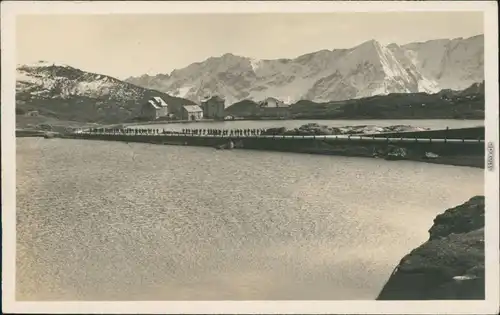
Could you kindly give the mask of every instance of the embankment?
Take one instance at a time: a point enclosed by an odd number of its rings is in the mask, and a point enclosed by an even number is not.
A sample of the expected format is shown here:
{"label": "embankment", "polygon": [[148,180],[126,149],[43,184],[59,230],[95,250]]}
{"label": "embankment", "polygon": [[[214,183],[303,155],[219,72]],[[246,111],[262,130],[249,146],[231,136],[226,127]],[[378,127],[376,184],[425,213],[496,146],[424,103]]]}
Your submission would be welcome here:
{"label": "embankment", "polygon": [[403,258],[378,296],[377,300],[442,300],[459,299],[476,300],[485,298],[485,274],[484,269],[485,257],[484,234],[484,215],[485,207],[484,196],[475,196],[463,204],[447,210],[442,214],[436,217],[433,225],[429,231],[429,240]]}
{"label": "embankment", "polygon": [[50,138],[59,137],[60,135],[59,133],[50,131],[30,130],[16,130],[16,137],[41,137]]}
{"label": "embankment", "polygon": [[69,138],[110,141],[135,142],[170,145],[204,146],[213,148],[220,147],[232,142],[235,149],[267,150],[273,151],[360,157],[383,158],[394,160],[407,160],[443,164],[484,168],[484,143],[480,142],[474,143],[448,142],[412,142],[388,141],[367,137],[363,139],[334,138],[320,137],[313,138],[289,137],[221,137],[174,135],[135,135],[91,134],[72,134],[63,137]]}
{"label": "embankment", "polygon": [[434,130],[414,131],[396,132],[392,132],[376,134],[372,134],[371,136],[378,137],[388,137],[392,138],[405,137],[414,138],[412,137],[427,138],[438,138],[461,139],[485,139],[485,126],[479,126],[477,127],[463,128],[444,130]]}

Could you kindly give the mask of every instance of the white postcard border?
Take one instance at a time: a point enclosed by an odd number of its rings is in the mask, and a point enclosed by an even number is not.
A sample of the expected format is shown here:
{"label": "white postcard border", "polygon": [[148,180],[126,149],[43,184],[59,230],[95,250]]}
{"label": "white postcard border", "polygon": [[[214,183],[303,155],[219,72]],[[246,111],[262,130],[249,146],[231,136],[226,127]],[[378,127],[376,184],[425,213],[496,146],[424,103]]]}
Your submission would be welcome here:
{"label": "white postcard border", "polygon": [[[3,311],[7,313],[121,313],[125,314],[140,313],[200,314],[243,313],[315,314],[328,313],[357,314],[436,314],[440,313],[457,314],[491,314],[499,312],[499,220],[498,131],[498,29],[497,4],[493,1],[416,1],[326,2],[261,1],[257,2],[229,1],[144,2],[120,1],[93,2],[63,1],[38,2],[34,1],[13,2],[3,1],[1,11],[2,82],[1,105],[2,157],[2,225],[3,232],[2,291]],[[494,143],[495,171],[485,171],[486,221],[486,301],[402,301],[398,302],[380,301],[280,301],[154,302],[16,302],[14,297],[15,271],[15,173],[15,36],[15,14],[66,14],[70,13],[87,14],[119,13],[123,14],[160,13],[203,13],[294,12],[341,12],[433,11],[484,11],[486,115],[486,141]]]}

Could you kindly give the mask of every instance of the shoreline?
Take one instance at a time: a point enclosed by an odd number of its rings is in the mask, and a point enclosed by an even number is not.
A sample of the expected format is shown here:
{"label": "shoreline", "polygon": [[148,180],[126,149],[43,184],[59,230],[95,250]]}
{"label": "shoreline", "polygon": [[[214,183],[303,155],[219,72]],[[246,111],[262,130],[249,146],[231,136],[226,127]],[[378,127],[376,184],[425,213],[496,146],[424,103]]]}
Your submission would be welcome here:
{"label": "shoreline", "polygon": [[[150,144],[209,147],[213,149],[230,150],[254,150],[323,155],[351,157],[376,158],[392,161],[407,161],[466,167],[485,168],[484,143],[468,144],[464,155],[464,145],[460,143],[430,143],[426,142],[416,143],[405,143],[378,141],[373,143],[369,138],[365,141],[340,140],[290,140],[266,138],[231,138],[176,136],[128,135],[100,135],[78,134],[68,135],[56,134],[51,137],[45,136],[45,138],[55,138],[106,141],[148,143]],[[405,152],[399,154],[400,150]]]}
{"label": "shoreline", "polygon": [[464,121],[485,121],[481,118],[473,119],[468,119],[448,118],[444,119],[440,118],[419,118],[385,119],[368,117],[364,118],[353,118],[349,117],[343,118],[321,118],[313,117],[311,118],[298,118],[276,119],[277,118],[261,119],[248,118],[238,119],[222,120],[206,119],[191,121],[156,121],[134,122],[129,122],[119,123],[107,125],[102,125],[103,127],[120,126],[152,125],[170,124],[207,123],[233,122],[244,121],[254,121],[258,122],[263,121],[277,121],[281,122],[292,121],[311,121],[309,120],[328,121],[332,120],[335,121],[346,121],[367,120],[374,121],[387,120],[402,121],[409,120],[407,121],[422,120],[441,120]]}
{"label": "shoreline", "polygon": [[[195,121],[178,120],[126,122],[116,123],[107,123],[64,121],[35,121],[28,124],[26,121],[20,120],[24,122],[20,124],[16,116],[16,131],[25,132],[26,130],[43,132],[48,131],[59,131],[63,132],[70,129],[109,128],[124,128],[141,126],[158,125],[192,125],[187,128],[196,128],[197,124],[215,124],[225,123],[252,122],[258,123],[261,122],[276,122],[277,129],[281,123],[286,124],[286,122],[307,122],[316,121],[320,124],[330,121],[384,121],[398,121],[402,123],[406,121],[416,121],[420,120],[427,121],[441,121],[444,119],[438,118],[419,118],[397,119],[360,118],[351,118],[333,119],[325,117],[317,118],[299,118],[277,119],[273,118],[267,119],[257,119],[249,118],[225,120],[204,119]],[[466,119],[448,118],[449,121],[461,121],[478,122],[474,127],[484,127],[484,119]],[[36,117],[27,117],[30,118],[38,118]],[[470,127],[461,127],[464,128],[472,128]]]}
{"label": "shoreline", "polygon": [[[149,143],[153,144],[195,146],[206,146],[218,149],[239,149],[260,150],[354,157],[382,158],[388,160],[405,160],[435,164],[481,168],[485,169],[484,127],[479,127],[437,130],[400,125],[367,129],[365,125],[340,127],[334,127],[322,126],[316,123],[308,123],[298,128],[290,129],[284,127],[266,129],[261,136],[239,135],[228,134],[222,135],[171,134],[144,130],[133,133],[125,133],[118,130],[127,129],[125,125],[117,125],[105,128],[101,128],[100,132],[84,133],[72,131],[56,131],[29,129],[16,129],[16,137],[33,137],[78,139]],[[179,123],[179,121],[171,121],[170,123]]]}

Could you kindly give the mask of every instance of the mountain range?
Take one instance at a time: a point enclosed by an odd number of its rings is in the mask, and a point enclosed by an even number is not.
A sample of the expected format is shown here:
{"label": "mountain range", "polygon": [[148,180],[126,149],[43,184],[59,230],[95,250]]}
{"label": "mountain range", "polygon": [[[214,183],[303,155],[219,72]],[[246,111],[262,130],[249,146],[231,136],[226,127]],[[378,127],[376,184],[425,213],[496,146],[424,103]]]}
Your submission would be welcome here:
{"label": "mountain range", "polygon": [[[395,102],[405,102],[423,99],[423,103],[442,103],[439,97],[424,101],[421,94],[437,95],[437,91],[476,89],[474,101],[479,104],[484,97],[484,84],[477,84],[484,80],[483,35],[465,39],[437,40],[400,46],[393,44],[386,47],[372,40],[350,49],[325,50],[301,56],[294,59],[264,60],[259,61],[230,54],[212,58],[166,74],[121,80],[107,75],[88,72],[67,65],[41,61],[33,64],[18,65],[16,81],[16,110],[20,113],[36,110],[43,116],[69,121],[111,123],[129,121],[138,115],[142,104],[155,95],[166,100],[174,110],[179,110],[181,106],[196,103],[208,94],[218,94],[226,97],[226,106],[234,104],[228,114],[246,114],[246,108],[253,108],[255,102],[269,96],[278,97],[293,104],[294,117],[339,117],[332,113],[325,116],[324,106],[329,111],[342,105],[343,113],[351,112],[344,104],[371,104],[375,106],[370,112],[377,111],[375,103],[386,102],[398,106]],[[467,116],[479,117],[484,110],[484,103],[467,108]],[[463,97],[446,103],[439,115],[450,118],[461,114],[445,113],[444,108],[463,101]],[[242,100],[249,102],[251,106],[241,105]],[[349,117],[364,117],[353,112]],[[360,102],[340,102],[344,100],[359,100]],[[390,94],[385,98],[372,97]],[[422,117],[432,117],[423,112]],[[405,112],[404,116],[413,114]]]}
{"label": "mountain range", "polygon": [[440,39],[402,45],[392,44],[385,46],[375,40],[371,40],[349,49],[321,50],[292,59],[258,60],[228,53],[218,57],[212,57],[202,62],[194,63],[184,68],[175,70],[169,74],[147,75],[127,78],[125,81],[142,87],[159,91],[196,102],[208,95],[216,94],[226,98],[226,106],[242,100],[259,101],[267,97],[275,97],[292,104],[300,100],[319,102],[346,100],[393,93],[434,93],[444,89],[461,90],[484,80],[484,35],[478,35],[470,38]]}

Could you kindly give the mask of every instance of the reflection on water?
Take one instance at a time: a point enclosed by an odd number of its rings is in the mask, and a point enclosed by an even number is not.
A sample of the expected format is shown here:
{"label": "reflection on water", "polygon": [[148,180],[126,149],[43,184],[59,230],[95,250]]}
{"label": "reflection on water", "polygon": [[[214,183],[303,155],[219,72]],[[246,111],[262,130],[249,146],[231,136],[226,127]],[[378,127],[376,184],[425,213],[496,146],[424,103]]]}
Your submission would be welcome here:
{"label": "reflection on water", "polygon": [[17,298],[21,300],[128,300],[361,299],[374,299],[396,264],[410,250],[425,240],[435,214],[483,192],[483,171],[478,169],[401,161],[389,162],[384,160],[236,150],[228,151],[207,148],[166,146],[55,139],[19,138],[17,144]]}

